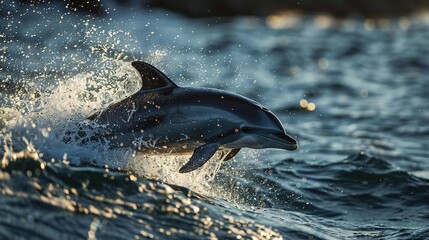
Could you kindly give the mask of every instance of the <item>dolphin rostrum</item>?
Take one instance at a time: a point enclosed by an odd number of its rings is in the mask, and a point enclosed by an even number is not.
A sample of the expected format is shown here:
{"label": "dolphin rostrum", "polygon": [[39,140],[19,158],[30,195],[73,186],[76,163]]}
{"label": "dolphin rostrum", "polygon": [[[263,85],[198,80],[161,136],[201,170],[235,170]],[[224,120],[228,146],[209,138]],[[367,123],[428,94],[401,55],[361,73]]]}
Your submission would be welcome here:
{"label": "dolphin rostrum", "polygon": [[108,131],[104,137],[108,139],[111,147],[117,147],[121,148],[130,147],[139,152],[174,153],[188,152],[193,153],[189,161],[178,171],[184,173],[192,171],[200,167],[210,159],[218,149],[225,149],[231,151],[223,160],[228,160],[237,154],[240,149],[244,147],[257,149],[266,148],[276,148],[290,150],[297,150],[297,142],[287,134],[278,118],[270,111],[258,103],[239,95],[215,89],[179,87],[156,67],[144,62],[136,61],[131,64],[141,74],[142,86],[138,92],[127,98],[111,105],[105,110],[87,117],[106,127]]}

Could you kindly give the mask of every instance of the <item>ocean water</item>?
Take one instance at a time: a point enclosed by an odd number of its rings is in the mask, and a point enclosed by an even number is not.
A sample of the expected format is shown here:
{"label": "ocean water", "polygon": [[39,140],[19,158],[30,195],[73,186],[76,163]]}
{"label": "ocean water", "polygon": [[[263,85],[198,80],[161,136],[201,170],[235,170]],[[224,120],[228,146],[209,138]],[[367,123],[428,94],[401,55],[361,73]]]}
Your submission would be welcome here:
{"label": "ocean water", "polygon": [[[190,19],[163,10],[149,11],[131,3],[126,7],[105,1],[107,13],[101,17],[69,11],[63,4],[48,3],[32,4],[1,0],[0,15],[0,199],[0,239],[150,239],[429,239],[429,46],[429,17],[426,13],[395,19],[357,19],[336,20],[324,15],[306,16],[286,13],[265,18],[251,17]],[[79,124],[92,124],[86,116],[134,93],[139,87],[139,78],[129,63],[136,60],[148,61],[163,71],[180,86],[219,88],[246,96],[260,102],[279,116],[287,131],[299,140],[300,148],[296,151],[243,149],[232,161],[221,163],[213,159],[200,170],[187,174],[178,174],[178,169],[190,156],[136,156],[128,149],[112,149],[101,143],[64,142],[64,137],[78,128]]]}

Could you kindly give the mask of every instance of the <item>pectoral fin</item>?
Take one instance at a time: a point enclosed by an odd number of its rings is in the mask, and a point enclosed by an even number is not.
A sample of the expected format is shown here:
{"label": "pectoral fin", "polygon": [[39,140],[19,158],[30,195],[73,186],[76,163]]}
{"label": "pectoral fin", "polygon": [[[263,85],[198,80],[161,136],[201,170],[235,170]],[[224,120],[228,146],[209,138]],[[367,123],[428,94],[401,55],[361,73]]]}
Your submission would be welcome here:
{"label": "pectoral fin", "polygon": [[238,149],[233,149],[227,154],[223,160],[223,161],[227,161],[232,159],[240,150],[240,148],[236,148]]}
{"label": "pectoral fin", "polygon": [[195,149],[192,156],[188,162],[183,166],[180,168],[179,172],[181,173],[185,173],[190,172],[200,167],[204,164],[213,156],[220,146],[220,144],[218,143],[208,143],[210,144],[205,144]]}

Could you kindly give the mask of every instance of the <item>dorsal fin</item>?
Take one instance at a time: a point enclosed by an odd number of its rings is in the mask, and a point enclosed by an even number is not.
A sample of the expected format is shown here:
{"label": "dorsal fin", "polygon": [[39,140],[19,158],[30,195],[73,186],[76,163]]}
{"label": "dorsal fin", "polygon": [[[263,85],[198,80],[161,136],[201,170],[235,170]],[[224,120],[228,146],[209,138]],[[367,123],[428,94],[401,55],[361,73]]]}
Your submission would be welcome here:
{"label": "dorsal fin", "polygon": [[153,66],[145,62],[139,61],[134,61],[133,63],[132,61],[132,66],[140,73],[142,81],[142,87],[139,91],[150,91],[158,89],[171,87],[172,88],[176,87],[178,86],[163,73],[159,70]]}

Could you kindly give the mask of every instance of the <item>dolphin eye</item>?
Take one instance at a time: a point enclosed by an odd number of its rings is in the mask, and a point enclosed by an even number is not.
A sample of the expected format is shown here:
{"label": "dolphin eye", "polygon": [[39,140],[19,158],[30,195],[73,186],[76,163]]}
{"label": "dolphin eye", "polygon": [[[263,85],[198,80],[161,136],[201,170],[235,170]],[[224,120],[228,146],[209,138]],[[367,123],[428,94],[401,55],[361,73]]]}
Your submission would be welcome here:
{"label": "dolphin eye", "polygon": [[253,128],[247,127],[241,127],[241,131],[244,132],[250,132],[252,129]]}

